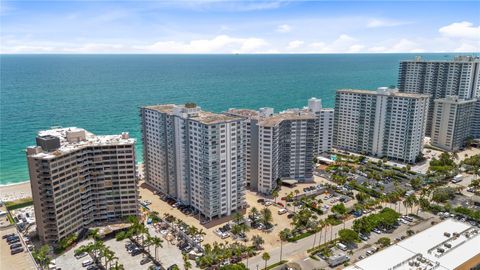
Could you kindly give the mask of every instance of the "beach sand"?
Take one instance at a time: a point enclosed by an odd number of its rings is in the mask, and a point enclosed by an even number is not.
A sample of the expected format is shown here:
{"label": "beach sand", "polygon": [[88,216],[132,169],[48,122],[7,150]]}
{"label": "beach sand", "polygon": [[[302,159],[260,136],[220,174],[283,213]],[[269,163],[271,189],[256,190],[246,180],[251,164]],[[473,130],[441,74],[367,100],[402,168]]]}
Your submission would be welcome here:
{"label": "beach sand", "polygon": [[21,182],[23,183],[9,185],[1,186],[0,187],[0,200],[4,202],[9,201],[11,201],[23,198],[32,197],[30,183],[28,182]]}

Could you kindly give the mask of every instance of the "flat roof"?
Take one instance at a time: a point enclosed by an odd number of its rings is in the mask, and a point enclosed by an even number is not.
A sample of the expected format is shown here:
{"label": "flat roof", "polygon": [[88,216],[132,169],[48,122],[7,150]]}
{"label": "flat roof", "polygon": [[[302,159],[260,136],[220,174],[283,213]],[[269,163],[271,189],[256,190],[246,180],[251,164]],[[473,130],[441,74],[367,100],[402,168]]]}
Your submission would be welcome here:
{"label": "flat roof", "polygon": [[185,116],[188,115],[188,119],[192,120],[197,121],[204,124],[214,124],[231,121],[241,120],[241,118],[235,116],[204,111],[199,107],[196,106],[188,107],[184,105],[168,104],[161,104],[159,105],[145,106],[141,108],[143,108],[156,111],[167,114],[172,115],[176,115],[175,109],[184,110]]}
{"label": "flat roof", "polygon": [[[38,153],[29,155],[30,157],[39,158],[43,158],[48,159],[63,155],[80,149],[89,146],[123,145],[128,145],[135,144],[135,139],[129,138],[128,133],[123,133],[128,135],[124,137],[122,134],[116,135],[96,135],[84,129],[75,127],[70,127],[66,128],[58,128],[47,130],[39,131],[37,136],[44,137],[56,137],[60,139],[60,148],[49,152],[45,151]],[[77,142],[67,142],[67,133],[71,132],[85,132],[85,139]],[[30,146],[33,147],[38,147],[36,146]]]}
{"label": "flat roof", "polygon": [[[431,96],[427,94],[423,94],[404,92],[394,91],[380,92],[377,90],[372,90],[352,89],[341,89],[336,91],[338,92],[336,93],[350,93],[359,94],[376,95],[380,95],[397,97],[416,98],[428,98]],[[395,89],[390,89],[393,90]]]}
{"label": "flat roof", "polygon": [[[401,270],[406,269],[410,270],[419,269],[419,266],[413,266],[409,265],[409,261],[415,261],[421,265],[422,269],[429,270],[433,269],[452,270],[479,254],[480,254],[480,229],[469,224],[451,219],[448,219],[440,223],[374,254],[356,263],[350,267],[345,268],[351,270],[377,270],[392,269]],[[445,250],[443,253],[438,252],[439,246]],[[446,248],[445,243],[451,244],[451,248]],[[449,233],[450,237],[445,236],[444,233]],[[458,236],[453,235],[458,232]]]}
{"label": "flat roof", "polygon": [[301,110],[297,111],[287,111],[279,113],[269,117],[262,118],[258,123],[259,126],[264,126],[271,127],[275,126],[279,124],[283,121],[290,120],[290,121],[299,120],[313,120],[317,118],[318,117],[314,114],[305,110]]}

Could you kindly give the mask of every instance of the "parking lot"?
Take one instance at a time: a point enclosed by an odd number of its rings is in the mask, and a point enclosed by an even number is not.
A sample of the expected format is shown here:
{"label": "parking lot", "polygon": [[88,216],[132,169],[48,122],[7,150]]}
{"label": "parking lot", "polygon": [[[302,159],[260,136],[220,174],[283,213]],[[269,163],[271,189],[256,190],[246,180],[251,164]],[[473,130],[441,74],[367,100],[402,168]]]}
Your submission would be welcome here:
{"label": "parking lot", "polygon": [[[13,266],[15,267],[10,269],[21,270],[29,270],[36,269],[33,260],[30,256],[25,246],[22,244],[24,251],[11,256],[11,250],[6,240],[2,238],[0,241],[0,260],[2,265],[9,266]],[[18,234],[14,226],[6,227],[0,228],[0,237],[8,234],[14,233]]]}

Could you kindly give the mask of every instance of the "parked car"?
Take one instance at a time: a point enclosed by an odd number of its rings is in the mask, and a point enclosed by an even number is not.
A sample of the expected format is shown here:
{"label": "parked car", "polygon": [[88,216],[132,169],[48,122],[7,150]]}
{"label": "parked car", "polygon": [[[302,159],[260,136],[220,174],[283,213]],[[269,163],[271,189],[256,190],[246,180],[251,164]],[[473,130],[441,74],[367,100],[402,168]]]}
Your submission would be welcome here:
{"label": "parked car", "polygon": [[382,234],[382,233],[378,228],[374,228],[373,231],[374,232],[378,234]]}
{"label": "parked car", "polygon": [[146,257],[144,258],[140,261],[141,266],[142,265],[143,265],[150,262],[152,260],[150,258]]}
{"label": "parked car", "polygon": [[12,250],[23,246],[22,245],[21,243],[16,243],[11,245],[10,246],[11,251]]}
{"label": "parked car", "polygon": [[89,259],[90,260],[86,260],[82,262],[82,266],[85,267],[86,267],[93,264],[93,261]]}
{"label": "parked car", "polygon": [[288,212],[288,210],[284,208],[280,209],[278,211],[279,216],[280,215],[282,215]]}
{"label": "parked car", "polygon": [[4,235],[3,234],[2,239],[6,239],[10,237],[12,237],[16,235],[15,233],[11,233],[9,234]]}
{"label": "parked car", "polygon": [[83,253],[80,253],[76,255],[75,256],[76,259],[79,259],[84,257],[88,255],[86,252],[81,252]]}
{"label": "parked car", "polygon": [[11,250],[11,255],[15,255],[16,254],[24,251],[23,247],[21,247]]}

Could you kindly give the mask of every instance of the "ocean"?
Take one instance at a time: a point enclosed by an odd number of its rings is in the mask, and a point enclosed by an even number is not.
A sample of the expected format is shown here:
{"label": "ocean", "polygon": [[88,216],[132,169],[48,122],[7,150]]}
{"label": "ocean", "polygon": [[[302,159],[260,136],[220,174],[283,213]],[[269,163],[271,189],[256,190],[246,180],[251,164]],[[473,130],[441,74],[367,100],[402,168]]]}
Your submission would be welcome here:
{"label": "ocean", "polygon": [[[204,109],[219,112],[232,108],[245,108],[274,107],[276,111],[288,108],[303,107],[310,97],[322,98],[324,107],[334,106],[335,90],[342,88],[374,89],[378,87],[396,85],[399,60],[412,59],[416,54],[328,54],[324,55],[0,55],[0,185],[11,184],[29,180],[24,148],[34,144],[37,131],[55,126],[74,126],[84,128],[96,134],[113,134],[128,131],[132,137],[137,138],[137,161],[142,162],[139,116],[139,107],[154,104],[195,102]],[[450,59],[454,54],[419,54],[428,59]]]}

